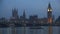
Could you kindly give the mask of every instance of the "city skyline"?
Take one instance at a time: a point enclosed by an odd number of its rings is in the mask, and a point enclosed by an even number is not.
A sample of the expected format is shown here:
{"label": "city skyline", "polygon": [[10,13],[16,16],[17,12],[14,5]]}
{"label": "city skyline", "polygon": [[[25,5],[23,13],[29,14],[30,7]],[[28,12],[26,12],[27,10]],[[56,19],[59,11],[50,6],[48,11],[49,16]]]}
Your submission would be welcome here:
{"label": "city skyline", "polygon": [[59,28],[60,24],[60,0],[0,0],[0,34],[60,34],[60,26]]}
{"label": "city skyline", "polygon": [[[12,0],[5,0],[7,1],[3,1],[1,5],[4,5],[2,7],[0,6],[2,9],[0,10],[1,12],[0,13],[0,17],[4,17],[9,18],[12,16],[12,8],[17,8],[18,10],[18,15],[21,16],[25,8],[26,16],[29,17],[31,15],[38,15],[39,18],[47,17],[47,8],[50,1],[51,6],[53,10],[54,11],[52,11],[54,16],[55,16],[57,19],[59,15],[60,17],[59,12],[60,14],[59,10],[60,12],[59,7],[60,9],[59,5],[60,6],[58,3],[60,3],[58,1],[60,0],[25,0],[27,1],[21,0],[14,0],[16,1]],[[31,3],[31,1],[32,1],[32,2]]]}

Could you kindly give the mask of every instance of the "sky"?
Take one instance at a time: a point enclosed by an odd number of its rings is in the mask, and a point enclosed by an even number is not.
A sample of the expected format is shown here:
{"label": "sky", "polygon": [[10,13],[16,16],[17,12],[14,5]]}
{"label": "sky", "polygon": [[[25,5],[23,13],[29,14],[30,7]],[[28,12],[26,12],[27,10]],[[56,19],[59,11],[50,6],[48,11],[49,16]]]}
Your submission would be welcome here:
{"label": "sky", "polygon": [[53,10],[52,12],[56,19],[59,15],[60,17],[60,0],[0,0],[0,18],[3,17],[8,18],[12,17],[12,9],[14,8],[18,9],[18,15],[21,16],[21,14],[22,16],[24,9],[26,13],[26,17],[29,17],[31,15],[38,15],[39,18],[47,17],[47,10],[49,2],[50,2],[51,6]]}

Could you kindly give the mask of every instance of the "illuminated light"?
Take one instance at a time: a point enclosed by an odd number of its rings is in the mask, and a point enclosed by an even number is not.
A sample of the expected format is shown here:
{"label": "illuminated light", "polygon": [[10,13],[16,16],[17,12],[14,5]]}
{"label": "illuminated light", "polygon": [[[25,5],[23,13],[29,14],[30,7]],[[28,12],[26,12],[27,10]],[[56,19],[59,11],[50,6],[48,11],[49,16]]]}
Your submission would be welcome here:
{"label": "illuminated light", "polygon": [[52,9],[48,9],[48,11],[52,11]]}
{"label": "illuminated light", "polygon": [[52,18],[48,18],[48,23],[52,23]]}
{"label": "illuminated light", "polygon": [[48,11],[50,11],[49,8]]}
{"label": "illuminated light", "polygon": [[52,18],[50,18],[50,23],[52,23]]}

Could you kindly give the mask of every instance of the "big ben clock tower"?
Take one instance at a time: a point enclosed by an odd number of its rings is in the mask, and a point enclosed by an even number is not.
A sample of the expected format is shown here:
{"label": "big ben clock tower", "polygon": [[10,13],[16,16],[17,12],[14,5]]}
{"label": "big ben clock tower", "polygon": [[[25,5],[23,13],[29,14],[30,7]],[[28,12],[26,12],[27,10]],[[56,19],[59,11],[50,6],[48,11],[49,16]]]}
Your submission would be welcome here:
{"label": "big ben clock tower", "polygon": [[48,9],[47,15],[48,19],[48,23],[52,24],[52,9],[50,3],[49,2],[48,7],[47,11]]}

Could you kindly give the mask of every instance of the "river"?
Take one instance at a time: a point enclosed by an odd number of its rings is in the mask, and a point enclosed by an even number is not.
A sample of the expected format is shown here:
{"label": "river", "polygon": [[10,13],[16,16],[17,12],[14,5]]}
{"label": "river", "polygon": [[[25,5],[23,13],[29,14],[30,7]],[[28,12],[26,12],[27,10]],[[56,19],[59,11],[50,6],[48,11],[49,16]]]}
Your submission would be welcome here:
{"label": "river", "polygon": [[[49,30],[49,26],[42,26],[41,25],[42,29],[30,29],[30,27],[24,27],[26,28],[22,27],[10,27],[4,28],[0,28],[0,34],[48,34]],[[58,26],[54,26],[50,27],[52,28],[52,34],[60,34],[60,27]]]}

